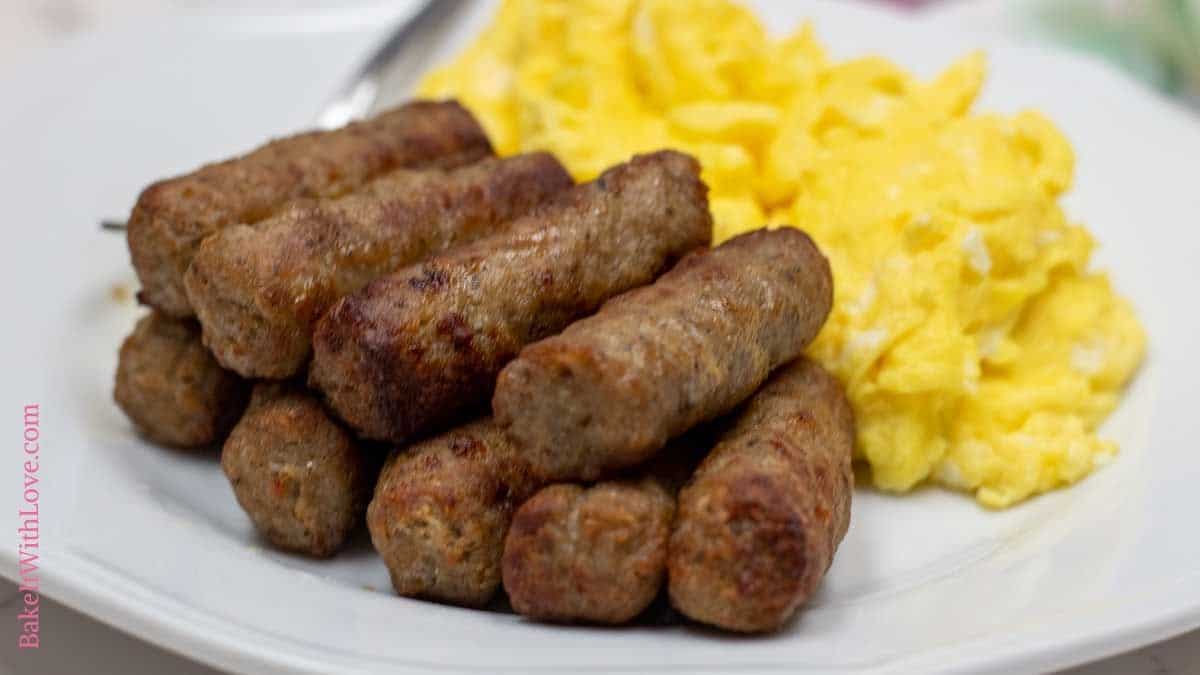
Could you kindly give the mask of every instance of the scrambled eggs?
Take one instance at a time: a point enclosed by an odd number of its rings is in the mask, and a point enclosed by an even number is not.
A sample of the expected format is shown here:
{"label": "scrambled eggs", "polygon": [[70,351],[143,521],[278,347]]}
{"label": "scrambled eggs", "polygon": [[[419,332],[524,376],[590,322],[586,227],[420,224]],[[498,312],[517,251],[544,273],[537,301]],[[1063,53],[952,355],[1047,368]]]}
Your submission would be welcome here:
{"label": "scrambled eggs", "polygon": [[973,493],[984,506],[1004,508],[1035,494],[1077,481],[1110,458],[1117,448],[1094,435],[1143,357],[1145,337],[1129,305],[1114,293],[1105,275],[1087,269],[1093,241],[1083,227],[1068,222],[1056,200],[1072,183],[1073,151],[1052,123],[1034,111],[1005,117],[969,111],[986,74],[982,55],[968,55],[931,82],[922,82],[884,58],[831,61],[808,25],[782,39],[772,39],[752,14],[724,0],[681,3],[668,0],[506,0],[486,32],[454,62],[426,77],[421,94],[458,97],[478,115],[502,153],[539,149],[554,151],[581,181],[637,152],[673,146],[698,156],[711,191],[716,241],[771,223],[792,223],[811,233],[831,260],[836,288],[833,314],[810,352],[843,381],[858,418],[858,451],[879,488],[905,492],[926,479]]}

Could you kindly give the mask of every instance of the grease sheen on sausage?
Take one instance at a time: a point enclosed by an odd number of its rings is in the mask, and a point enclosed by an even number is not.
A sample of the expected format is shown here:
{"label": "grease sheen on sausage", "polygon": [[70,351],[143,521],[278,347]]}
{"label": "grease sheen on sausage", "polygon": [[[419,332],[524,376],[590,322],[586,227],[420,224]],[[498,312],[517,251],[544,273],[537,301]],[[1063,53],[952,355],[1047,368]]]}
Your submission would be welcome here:
{"label": "grease sheen on sausage", "polygon": [[684,253],[708,243],[712,232],[706,187],[699,177],[699,165],[693,158],[670,150],[641,156],[604,172],[597,180],[568,190],[551,204],[519,220],[503,233],[466,245],[374,281],[361,290],[338,301],[317,323],[310,383],[323,392],[336,412],[367,437],[397,441],[448,424],[465,412],[488,401],[498,372],[524,345],[558,331],[572,321],[594,310],[607,298],[650,281]]}
{"label": "grease sheen on sausage", "polygon": [[826,572],[849,525],[853,481],[852,462],[854,426],[851,410],[839,383],[815,363],[802,358],[776,373],[749,402],[680,494],[678,511],[670,540],[668,566],[670,600],[678,610],[695,620],[743,633],[777,630],[811,596]]}
{"label": "grease sheen on sausage", "polygon": [[301,369],[310,354],[313,323],[336,299],[355,291],[373,279],[442,250],[500,231],[509,221],[528,212],[573,184],[563,165],[547,153],[537,153],[502,159],[487,159],[459,169],[396,170],[339,199],[293,206],[254,226],[235,225],[210,236],[200,246],[185,277],[188,296],[204,329],[204,341],[223,365],[247,377],[286,378]]}
{"label": "grease sheen on sausage", "polygon": [[793,228],[757,231],[736,237],[715,248],[691,254],[652,285],[631,291],[608,302],[593,316],[574,323],[562,333],[529,346],[501,372],[492,403],[496,420],[523,446],[538,470],[558,480],[592,480],[611,470],[644,461],[675,436],[701,422],[728,412],[757,389],[773,369],[797,357],[821,328],[832,304],[832,279],[828,262],[806,234]]}
{"label": "grease sheen on sausage", "polygon": [[172,316],[191,316],[193,312],[185,292],[184,276],[197,247],[205,237],[233,224],[257,222],[271,216],[288,203],[298,199],[336,198],[393,169],[403,167],[452,167],[468,164],[491,154],[491,146],[479,123],[458,102],[415,101],[336,130],[307,132],[275,140],[243,156],[203,167],[191,173],[152,184],[141,193],[128,220],[127,239],[132,261],[142,285],[140,300]]}

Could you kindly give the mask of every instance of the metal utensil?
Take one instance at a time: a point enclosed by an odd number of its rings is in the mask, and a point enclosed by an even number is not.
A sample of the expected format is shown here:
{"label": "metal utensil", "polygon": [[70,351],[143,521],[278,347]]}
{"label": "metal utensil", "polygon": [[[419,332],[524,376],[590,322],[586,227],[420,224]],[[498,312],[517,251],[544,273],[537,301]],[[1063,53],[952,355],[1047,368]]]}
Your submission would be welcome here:
{"label": "metal utensil", "polygon": [[[431,47],[441,36],[442,30],[464,5],[469,4],[470,0],[423,0],[419,8],[406,20],[401,22],[327,102],[316,118],[316,125],[322,129],[334,129],[365,116],[377,101],[385,73],[392,70],[414,70],[421,67],[431,54]],[[124,231],[125,223],[118,220],[104,219],[100,221],[101,229],[109,231]]]}
{"label": "metal utensil", "polygon": [[402,22],[360,67],[352,78],[331,98],[317,118],[317,125],[324,129],[335,129],[364,116],[378,99],[385,72],[391,70],[415,70],[432,54],[431,46],[441,38],[442,29],[469,0],[426,0],[423,6],[406,21]]}

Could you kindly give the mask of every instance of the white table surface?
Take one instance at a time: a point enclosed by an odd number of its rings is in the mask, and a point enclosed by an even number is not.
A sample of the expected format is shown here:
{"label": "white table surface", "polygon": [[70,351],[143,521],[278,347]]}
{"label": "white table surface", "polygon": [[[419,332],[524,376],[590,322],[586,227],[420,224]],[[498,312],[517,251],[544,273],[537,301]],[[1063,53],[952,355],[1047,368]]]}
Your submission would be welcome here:
{"label": "white table surface", "polygon": [[[126,675],[217,675],[217,671],[149,644],[44,597],[41,604],[42,647],[37,650],[19,650],[15,641],[15,623],[9,639],[0,638],[0,674],[59,675],[82,673],[120,673]],[[33,58],[41,47],[78,32],[96,30],[111,22],[141,15],[200,5],[235,5],[231,0],[0,0],[0,68],[17,66],[23,58]],[[1179,637],[1069,671],[1069,675],[1200,675],[1200,629]],[[994,0],[960,0],[953,9],[966,22],[992,23],[1000,4]],[[19,596],[14,585],[0,579],[0,613],[15,613]],[[308,6],[337,3],[332,0],[257,0],[256,5],[283,9],[290,4]]]}

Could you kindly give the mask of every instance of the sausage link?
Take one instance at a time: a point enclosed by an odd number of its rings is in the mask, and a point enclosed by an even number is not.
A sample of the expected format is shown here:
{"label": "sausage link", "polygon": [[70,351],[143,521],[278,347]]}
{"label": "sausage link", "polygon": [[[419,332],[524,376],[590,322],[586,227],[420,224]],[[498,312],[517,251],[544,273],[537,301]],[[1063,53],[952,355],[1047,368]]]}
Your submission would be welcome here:
{"label": "sausage link", "polygon": [[574,323],[560,334],[529,346],[500,373],[492,405],[496,419],[526,449],[535,468],[557,480],[593,480],[609,470],[635,464],[653,455],[667,440],[704,421],[726,413],[755,391],[774,368],[797,357],[818,332],[832,305],[832,280],[828,262],[805,233],[790,227],[741,235],[713,249],[692,253],[651,286],[632,291],[607,302],[596,315]]}
{"label": "sausage link", "polygon": [[328,417],[318,400],[298,386],[278,383],[260,383],[254,386],[250,406],[229,436],[222,451],[221,464],[239,503],[263,537],[281,548],[320,557],[330,556],[339,550],[355,527],[361,522],[378,464],[345,430]]}
{"label": "sausage link", "polygon": [[128,221],[127,238],[132,260],[142,285],[140,300],[172,316],[191,316],[193,312],[185,293],[184,275],[199,244],[207,236],[235,223],[253,223],[269,217],[291,200],[339,197],[390,170],[401,167],[451,167],[465,165],[491,154],[491,146],[478,122],[457,102],[416,101],[334,131],[302,133],[271,142],[246,155],[201,168],[189,174],[155,183],[141,192]]}
{"label": "sausage link", "polygon": [[500,584],[503,541],[514,508],[544,482],[532,473],[508,438],[487,418],[462,426],[393,453],[384,467],[366,516],[372,540],[387,565],[396,591],[401,595],[427,598],[471,606],[486,605]]}
{"label": "sausage link", "polygon": [[615,624],[627,623],[643,612],[657,596],[665,578],[668,541],[678,490],[712,442],[705,436],[690,434],[673,442],[635,477],[605,481],[589,487],[564,482],[543,488],[518,508],[506,537],[502,566],[504,586],[514,610],[523,615],[546,621]]}
{"label": "sausage link", "polygon": [[247,377],[286,378],[298,371],[310,355],[312,327],[318,317],[339,298],[357,290],[371,280],[447,248],[489,235],[573,184],[564,167],[549,154],[537,153],[505,159],[488,159],[454,170],[396,170],[339,199],[294,206],[254,226],[235,225],[210,236],[201,244],[184,278],[189,298],[203,327],[205,343],[224,366]]}
{"label": "sausage link", "polygon": [[198,447],[220,441],[237,420],[246,404],[248,385],[236,375],[221,368],[202,343],[200,328],[194,321],[174,319],[153,311],[140,320],[121,346],[115,380],[114,397],[117,404],[146,438],[157,443],[179,447]]}
{"label": "sausage link", "polygon": [[669,595],[675,608],[695,620],[743,633],[777,630],[816,589],[849,525],[853,477],[851,465],[854,433],[853,415],[839,384],[816,364],[803,358],[777,373],[751,400],[681,492],[677,517],[671,535],[668,563]]}
{"label": "sausage link", "polygon": [[310,383],[322,392],[338,414],[367,437],[398,441],[447,424],[489,399],[498,371],[526,344],[559,331],[570,322],[595,310],[606,298],[648,282],[686,252],[708,243],[712,232],[705,186],[699,177],[699,165],[693,158],[671,150],[638,157],[562,194],[553,204],[519,220],[504,232],[463,246],[372,282],[358,292],[340,299],[316,324]]}

